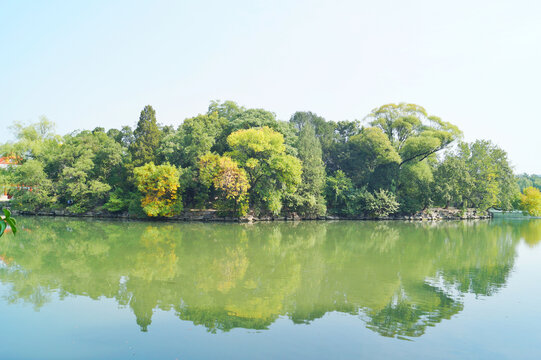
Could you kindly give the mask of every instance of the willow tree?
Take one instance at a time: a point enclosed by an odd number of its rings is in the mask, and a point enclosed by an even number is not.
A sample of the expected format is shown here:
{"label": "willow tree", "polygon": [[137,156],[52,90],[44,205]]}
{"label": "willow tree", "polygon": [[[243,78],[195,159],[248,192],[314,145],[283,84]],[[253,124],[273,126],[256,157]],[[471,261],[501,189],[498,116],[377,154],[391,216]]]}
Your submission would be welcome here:
{"label": "willow tree", "polygon": [[388,181],[378,176],[374,177],[374,173],[380,168],[393,166],[396,167],[401,161],[400,156],[382,130],[376,127],[363,128],[360,133],[351,137],[347,144],[347,156],[342,165],[356,185],[360,187],[366,185],[376,190],[389,187]]}
{"label": "willow tree", "polygon": [[442,121],[439,117],[427,114],[426,110],[422,107],[418,105],[405,103],[387,104],[373,110],[366,118],[370,123],[370,125],[379,128],[386,134],[390,141],[401,157],[401,166],[409,162],[416,161],[420,161],[443,149],[462,136],[461,131],[454,125],[448,122]]}
{"label": "willow tree", "polygon": [[449,146],[453,142],[461,138],[462,134],[458,127],[435,116],[428,114],[424,108],[418,105],[405,103],[387,104],[373,110],[366,118],[372,126],[382,130],[400,157],[397,170],[392,176],[400,202],[403,206],[401,211],[410,212],[418,211],[429,205],[432,201],[426,190],[431,187],[433,178],[431,166],[426,161],[435,159],[435,154]]}

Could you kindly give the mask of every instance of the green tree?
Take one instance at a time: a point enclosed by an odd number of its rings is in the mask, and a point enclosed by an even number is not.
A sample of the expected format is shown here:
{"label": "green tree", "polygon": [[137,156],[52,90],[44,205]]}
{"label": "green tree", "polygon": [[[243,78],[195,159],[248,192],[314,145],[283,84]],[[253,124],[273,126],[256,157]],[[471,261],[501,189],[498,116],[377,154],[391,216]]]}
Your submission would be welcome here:
{"label": "green tree", "polygon": [[399,104],[387,104],[373,110],[367,117],[371,125],[379,128],[386,134],[390,141],[401,157],[401,161],[400,166],[412,161],[422,161],[438,151],[442,150],[454,141],[460,138],[462,134],[458,128],[450,123],[446,122],[435,116],[429,116],[424,108],[414,104],[401,103]]}
{"label": "green tree", "polygon": [[134,169],[134,173],[137,186],[143,197],[141,201],[141,207],[148,216],[162,216],[169,217],[178,214],[182,209],[182,200],[179,193],[180,184],[179,179],[181,172],[177,167],[169,164],[165,164],[156,166],[151,162]]}
{"label": "green tree", "polygon": [[247,173],[250,186],[250,201],[252,206],[256,206],[261,210],[268,210],[277,215],[281,210],[285,194],[293,194],[301,182],[302,164],[300,160],[293,156],[286,154],[286,148],[283,135],[265,126],[261,128],[253,128],[234,132],[227,139],[229,145],[232,150],[228,155],[240,165]]}
{"label": "green tree", "polygon": [[325,200],[323,196],[326,175],[322,156],[321,143],[316,137],[314,126],[309,122],[303,125],[300,131],[297,147],[299,159],[302,161],[302,182],[299,186],[298,191],[292,195],[293,208],[303,215],[324,215],[326,212]]}
{"label": "green tree", "polygon": [[443,161],[437,165],[434,174],[434,179],[432,192],[436,204],[446,208],[452,205],[456,207],[463,207],[466,200],[470,197],[469,191],[472,186],[472,177],[469,172],[465,159],[452,152],[448,152]]}
{"label": "green tree", "polygon": [[61,151],[52,159],[51,164],[46,170],[58,189],[59,200],[64,204],[71,204],[70,211],[77,213],[81,213],[102,205],[107,201],[113,182],[122,163],[122,147],[103,132],[82,131],[65,136]]}
{"label": "green tree", "polygon": [[224,212],[241,216],[246,215],[248,208],[248,191],[250,187],[245,170],[238,167],[238,164],[229,157],[212,154],[209,153],[201,157],[199,163],[200,181],[208,187],[213,186],[219,193],[218,209]]}
{"label": "green tree", "polygon": [[214,100],[210,102],[208,109],[207,116],[215,113],[221,118],[227,119],[228,121],[232,121],[238,117],[242,113],[247,109],[239,105],[233,101],[227,101],[221,102],[218,100]]}
{"label": "green tree", "polygon": [[521,175],[517,175],[517,183],[519,186],[519,190],[522,191],[526,188],[530,187],[534,187],[541,190],[541,177],[540,175],[530,174],[532,175],[526,174],[519,174]]}
{"label": "green tree", "polygon": [[159,152],[166,162],[185,168],[190,167],[196,167],[200,157],[209,152],[210,152],[216,141],[216,139],[221,133],[227,122],[225,118],[219,116],[218,112],[213,112],[207,115],[199,115],[195,117],[186,119],[176,132],[165,137],[161,142]]}
{"label": "green tree", "polygon": [[533,216],[541,216],[541,191],[538,189],[533,187],[529,187],[524,190],[521,196],[521,208],[528,213]]}
{"label": "green tree", "polygon": [[104,203],[111,187],[107,184],[93,178],[89,175],[94,167],[92,159],[92,153],[88,150],[79,157],[69,166],[64,168],[61,174],[59,187],[61,193],[67,204],[73,204],[70,208],[71,212],[77,213],[81,213],[89,210],[100,202]]}
{"label": "green tree", "polygon": [[508,160],[506,152],[489,141],[479,140],[472,143],[460,143],[456,151],[447,153],[443,161],[437,165],[434,174],[433,192],[436,203],[443,206],[453,205],[461,207],[470,207],[485,210],[491,207],[509,209],[513,208],[519,197],[519,187]]}
{"label": "green tree", "polygon": [[400,211],[404,213],[411,214],[429,207],[432,203],[431,189],[433,182],[433,174],[431,166],[427,159],[419,162],[407,164],[401,169],[399,177],[399,185],[397,191],[398,200],[400,204]]}
{"label": "green tree", "polygon": [[375,127],[364,128],[359,134],[351,136],[347,143],[348,147],[344,154],[344,159],[341,163],[341,168],[349,175],[356,186],[361,187],[365,185],[372,185],[376,188],[383,187],[382,183],[374,184],[372,177],[379,167],[390,166],[394,164],[398,165],[402,160],[383,131]]}
{"label": "green tree", "polygon": [[130,126],[123,126],[120,130],[116,129],[111,129],[107,131],[107,135],[121,145],[126,148],[129,148],[130,146],[135,140],[134,136],[133,131]]}
{"label": "green tree", "polygon": [[347,214],[348,205],[350,201],[351,196],[354,191],[354,187],[352,182],[342,170],[338,170],[331,176],[326,176],[325,197],[327,201],[327,206],[330,213],[340,215]]}
{"label": "green tree", "polygon": [[2,153],[11,155],[19,159],[35,159],[47,156],[51,146],[56,146],[59,140],[59,136],[55,134],[55,124],[44,116],[42,116],[37,123],[26,125],[17,121],[11,128],[17,140],[15,143],[8,143],[3,145]]}
{"label": "green tree", "polygon": [[469,144],[463,144],[460,149],[462,155],[466,160],[468,171],[472,179],[472,185],[470,188],[469,204],[473,207],[485,210],[493,206],[505,209],[511,209],[513,201],[517,197],[518,187],[510,164],[507,158],[507,153],[503,150],[489,141],[479,140]]}
{"label": "green tree", "polygon": [[287,153],[292,155],[296,155],[295,145],[297,140],[294,127],[288,122],[278,121],[274,113],[263,109],[245,109],[234,116],[230,120],[226,125],[221,133],[216,140],[216,143],[213,150],[222,155],[226,151],[230,150],[227,140],[228,136],[238,130],[246,129],[267,127],[283,135]]}
{"label": "green tree", "polygon": [[137,126],[134,132],[134,140],[130,147],[130,151],[132,155],[132,159],[134,166],[140,166],[146,163],[156,161],[156,153],[160,140],[160,130],[157,124],[155,110],[148,104],[141,112]]}
{"label": "green tree", "polygon": [[[355,160],[351,160],[351,150],[349,146],[349,142],[351,138],[361,133],[361,129],[360,122],[356,120],[354,121],[348,121],[328,122],[329,126],[333,128],[328,130],[332,134],[325,136],[330,141],[322,141],[323,159],[328,173],[334,172],[340,170],[348,172],[348,163]],[[349,172],[347,176],[351,176]]]}
{"label": "green tree", "polygon": [[326,158],[332,155],[331,150],[337,139],[337,134],[335,131],[337,127],[337,123],[330,121],[326,121],[323,117],[311,112],[297,112],[290,118],[290,122],[296,129],[300,133],[306,124],[310,124],[314,129],[315,135],[321,144],[322,152],[322,158],[326,164]]}
{"label": "green tree", "polygon": [[52,182],[47,176],[44,170],[43,164],[37,160],[31,159],[26,161],[22,164],[13,168],[13,183],[18,184],[23,188],[13,189],[9,192],[13,195],[12,203],[16,208],[33,211],[52,206],[56,201],[56,196]]}

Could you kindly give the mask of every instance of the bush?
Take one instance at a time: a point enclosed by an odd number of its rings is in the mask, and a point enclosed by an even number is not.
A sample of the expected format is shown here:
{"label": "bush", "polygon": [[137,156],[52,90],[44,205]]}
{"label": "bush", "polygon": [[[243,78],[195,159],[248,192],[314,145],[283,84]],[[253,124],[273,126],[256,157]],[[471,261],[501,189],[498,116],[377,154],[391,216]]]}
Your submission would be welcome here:
{"label": "bush", "polygon": [[111,193],[108,201],[104,204],[103,208],[109,212],[114,213],[120,212],[128,209],[129,203],[129,199],[126,199],[124,194],[120,188]]}
{"label": "bush", "polygon": [[370,216],[378,218],[381,217],[386,217],[397,212],[399,208],[400,204],[396,201],[396,196],[392,193],[382,189],[380,189],[372,194],[370,193],[366,193],[364,201],[365,202],[364,209],[366,213]]}

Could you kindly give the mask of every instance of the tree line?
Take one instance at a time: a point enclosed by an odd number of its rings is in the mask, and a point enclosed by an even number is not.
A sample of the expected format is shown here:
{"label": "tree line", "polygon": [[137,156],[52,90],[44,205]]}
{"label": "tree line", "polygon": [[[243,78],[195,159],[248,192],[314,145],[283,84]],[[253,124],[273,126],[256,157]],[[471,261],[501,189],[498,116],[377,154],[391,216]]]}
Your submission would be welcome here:
{"label": "tree line", "polygon": [[454,125],[428,113],[423,107],[413,104],[387,104],[373,110],[361,121],[329,121],[311,112],[297,112],[287,121],[279,121],[271,111],[245,108],[232,101],[212,101],[206,113],[185,120],[177,127],[159,125],[152,105],[144,106],[134,130],[129,126],[107,130],[100,128],[78,131],[62,136],[56,134],[54,124],[45,118],[30,126],[17,123],[12,126],[17,140],[1,145],[1,154],[15,158],[20,165],[0,172],[0,183],[22,185],[9,187],[13,207],[26,210],[63,209],[75,213],[102,211],[143,216],[173,216],[187,209],[213,208],[229,216],[295,214],[306,217],[326,215],[384,217],[393,214],[411,214],[433,206],[486,209],[493,207],[508,209],[521,207],[521,190],[527,179],[515,177],[506,152],[490,141],[480,140],[470,143],[462,142],[462,132]]}

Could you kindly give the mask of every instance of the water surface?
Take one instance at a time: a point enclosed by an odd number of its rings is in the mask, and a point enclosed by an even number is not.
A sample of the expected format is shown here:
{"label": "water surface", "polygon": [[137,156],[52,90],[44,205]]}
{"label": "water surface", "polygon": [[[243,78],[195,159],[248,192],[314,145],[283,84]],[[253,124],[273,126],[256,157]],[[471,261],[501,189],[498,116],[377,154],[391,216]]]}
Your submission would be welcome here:
{"label": "water surface", "polygon": [[319,222],[242,224],[166,223],[104,221],[22,217],[20,234],[0,238],[0,308],[2,351],[0,358],[80,359],[107,358],[115,359],[258,358],[409,358],[473,359],[541,358],[541,245],[541,220],[422,223],[390,222]]}

